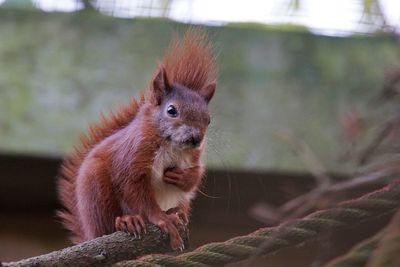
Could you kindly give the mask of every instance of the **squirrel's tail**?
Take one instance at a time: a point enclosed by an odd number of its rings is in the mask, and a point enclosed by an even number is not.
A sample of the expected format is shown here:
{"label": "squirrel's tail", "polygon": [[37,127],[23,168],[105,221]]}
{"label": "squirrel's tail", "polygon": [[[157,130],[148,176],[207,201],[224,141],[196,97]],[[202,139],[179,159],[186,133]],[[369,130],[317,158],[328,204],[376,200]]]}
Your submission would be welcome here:
{"label": "squirrel's tail", "polygon": [[180,84],[193,90],[200,90],[208,84],[215,81],[217,74],[216,61],[213,52],[213,48],[205,32],[199,29],[192,28],[187,31],[182,38],[175,36],[166,52],[163,63],[168,79],[171,84],[176,83]]}
{"label": "squirrel's tail", "polygon": [[80,139],[80,145],[75,147],[74,151],[63,163],[58,179],[58,192],[59,198],[64,209],[57,212],[57,214],[62,221],[64,227],[71,231],[70,240],[75,244],[79,243],[85,240],[77,208],[76,187],[76,180],[81,164],[88,153],[92,150],[94,146],[112,134],[128,125],[135,117],[140,107],[144,102],[144,97],[142,94],[140,101],[132,99],[129,104],[121,107],[116,113],[111,113],[108,117],[103,116],[100,122],[96,124],[91,124],[89,132],[87,135],[82,135]]}
{"label": "squirrel's tail", "polygon": [[75,193],[75,181],[79,167],[83,158],[76,150],[73,156],[64,161],[58,180],[58,192],[59,198],[61,202],[65,209],[57,211],[57,216],[61,219],[63,224],[65,228],[69,230],[71,234],[70,239],[72,243],[76,244],[84,241],[84,236],[79,219],[77,212],[77,201]]}

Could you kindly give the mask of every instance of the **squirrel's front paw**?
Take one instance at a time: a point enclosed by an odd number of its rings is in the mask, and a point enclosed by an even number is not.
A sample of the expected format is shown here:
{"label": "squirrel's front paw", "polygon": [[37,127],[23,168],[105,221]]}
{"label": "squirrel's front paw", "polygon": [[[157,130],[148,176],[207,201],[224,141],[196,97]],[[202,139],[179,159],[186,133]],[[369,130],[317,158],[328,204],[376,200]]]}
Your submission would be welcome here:
{"label": "squirrel's front paw", "polygon": [[184,243],[177,229],[177,228],[182,222],[179,217],[175,214],[168,214],[168,215],[162,212],[162,213],[150,216],[149,218],[150,222],[160,227],[161,230],[166,233],[169,234],[170,238],[170,242],[172,249],[181,251],[181,253],[184,249]]}
{"label": "squirrel's front paw", "polygon": [[168,215],[173,215],[177,216],[180,220],[185,226],[189,223],[189,219],[187,213],[184,212],[181,207],[177,207],[167,210],[166,213]]}
{"label": "squirrel's front paw", "polygon": [[168,169],[164,174],[163,180],[165,183],[173,185],[179,188],[184,191],[189,191],[193,185],[193,180],[191,176],[190,169],[182,169],[175,168],[171,169]]}
{"label": "squirrel's front paw", "polygon": [[117,231],[123,231],[128,232],[134,235],[135,237],[140,239],[143,232],[146,233],[146,226],[144,222],[143,217],[140,215],[124,215],[116,217],[115,222],[115,227]]}

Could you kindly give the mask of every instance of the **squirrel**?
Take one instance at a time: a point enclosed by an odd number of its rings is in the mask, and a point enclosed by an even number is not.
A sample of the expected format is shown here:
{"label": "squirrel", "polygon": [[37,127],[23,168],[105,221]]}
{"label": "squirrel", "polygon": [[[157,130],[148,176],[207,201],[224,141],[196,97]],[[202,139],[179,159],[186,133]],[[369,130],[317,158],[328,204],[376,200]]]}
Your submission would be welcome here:
{"label": "squirrel", "polygon": [[177,229],[180,224],[188,224],[191,202],[202,180],[204,169],[202,158],[205,148],[205,137],[210,120],[209,103],[216,89],[216,61],[212,51],[212,45],[204,31],[191,29],[186,32],[182,38],[176,36],[171,42],[162,61],[158,65],[148,88],[141,96],[139,100],[132,99],[128,105],[121,106],[117,112],[102,117],[100,123],[90,125],[89,134],[81,136],[80,145],[75,147],[74,152],[63,162],[58,180],[58,194],[64,209],[57,212],[64,226],[72,232],[71,241],[75,244],[117,231],[127,231],[140,238],[141,234],[146,233],[145,221],[158,225],[162,231],[169,234],[171,246],[174,250],[184,250],[183,243]]}

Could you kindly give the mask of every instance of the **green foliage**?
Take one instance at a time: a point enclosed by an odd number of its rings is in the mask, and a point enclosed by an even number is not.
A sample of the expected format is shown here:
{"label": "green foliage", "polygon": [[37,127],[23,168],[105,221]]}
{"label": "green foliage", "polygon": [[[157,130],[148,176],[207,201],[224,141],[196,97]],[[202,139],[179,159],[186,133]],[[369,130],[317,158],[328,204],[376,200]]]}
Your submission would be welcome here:
{"label": "green foliage", "polygon": [[[300,138],[305,140],[331,171],[339,166],[336,155],[340,153],[340,132],[336,123],[338,112],[349,105],[372,112],[366,104],[377,94],[387,67],[398,62],[399,53],[394,40],[382,35],[378,37],[332,38],[315,36],[309,33],[297,31],[281,31],[277,29],[231,25],[227,27],[208,27],[219,55],[220,70],[218,92],[212,102],[213,120],[209,134],[208,159],[210,165],[217,167],[271,168],[289,170],[305,169],[300,160],[290,152],[292,148],[276,136],[283,129],[290,129]],[[80,132],[86,130],[88,121],[96,121],[100,114],[116,107],[145,88],[174,31],[182,31],[188,26],[165,20],[136,19],[132,20],[110,18],[94,13],[54,14],[0,10],[0,17],[0,114],[0,146],[2,150],[36,153],[64,153],[70,150],[77,140]]]}
{"label": "green foliage", "polygon": [[227,23],[226,25],[227,27],[240,28],[254,29],[267,30],[272,30],[276,31],[276,30],[280,31],[303,32],[309,32],[309,30],[305,26],[297,24],[289,23],[275,24],[271,24],[271,25],[267,24],[252,22],[237,22],[233,23]]}

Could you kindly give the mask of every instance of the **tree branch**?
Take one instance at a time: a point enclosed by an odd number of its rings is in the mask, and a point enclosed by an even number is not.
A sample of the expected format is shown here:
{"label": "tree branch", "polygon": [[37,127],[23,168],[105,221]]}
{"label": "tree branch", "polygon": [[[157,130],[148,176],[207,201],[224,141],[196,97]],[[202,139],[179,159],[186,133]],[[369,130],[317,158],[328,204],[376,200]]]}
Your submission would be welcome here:
{"label": "tree branch", "polygon": [[[80,244],[47,254],[22,260],[17,262],[2,263],[4,267],[25,266],[109,266],[114,263],[139,257],[147,254],[172,252],[169,241],[169,236],[161,231],[157,226],[150,224],[146,224],[147,233],[142,236],[141,239],[137,238],[130,234],[123,232],[116,232],[112,234],[103,236]],[[182,226],[178,229],[186,248],[188,245],[188,229]]]}

